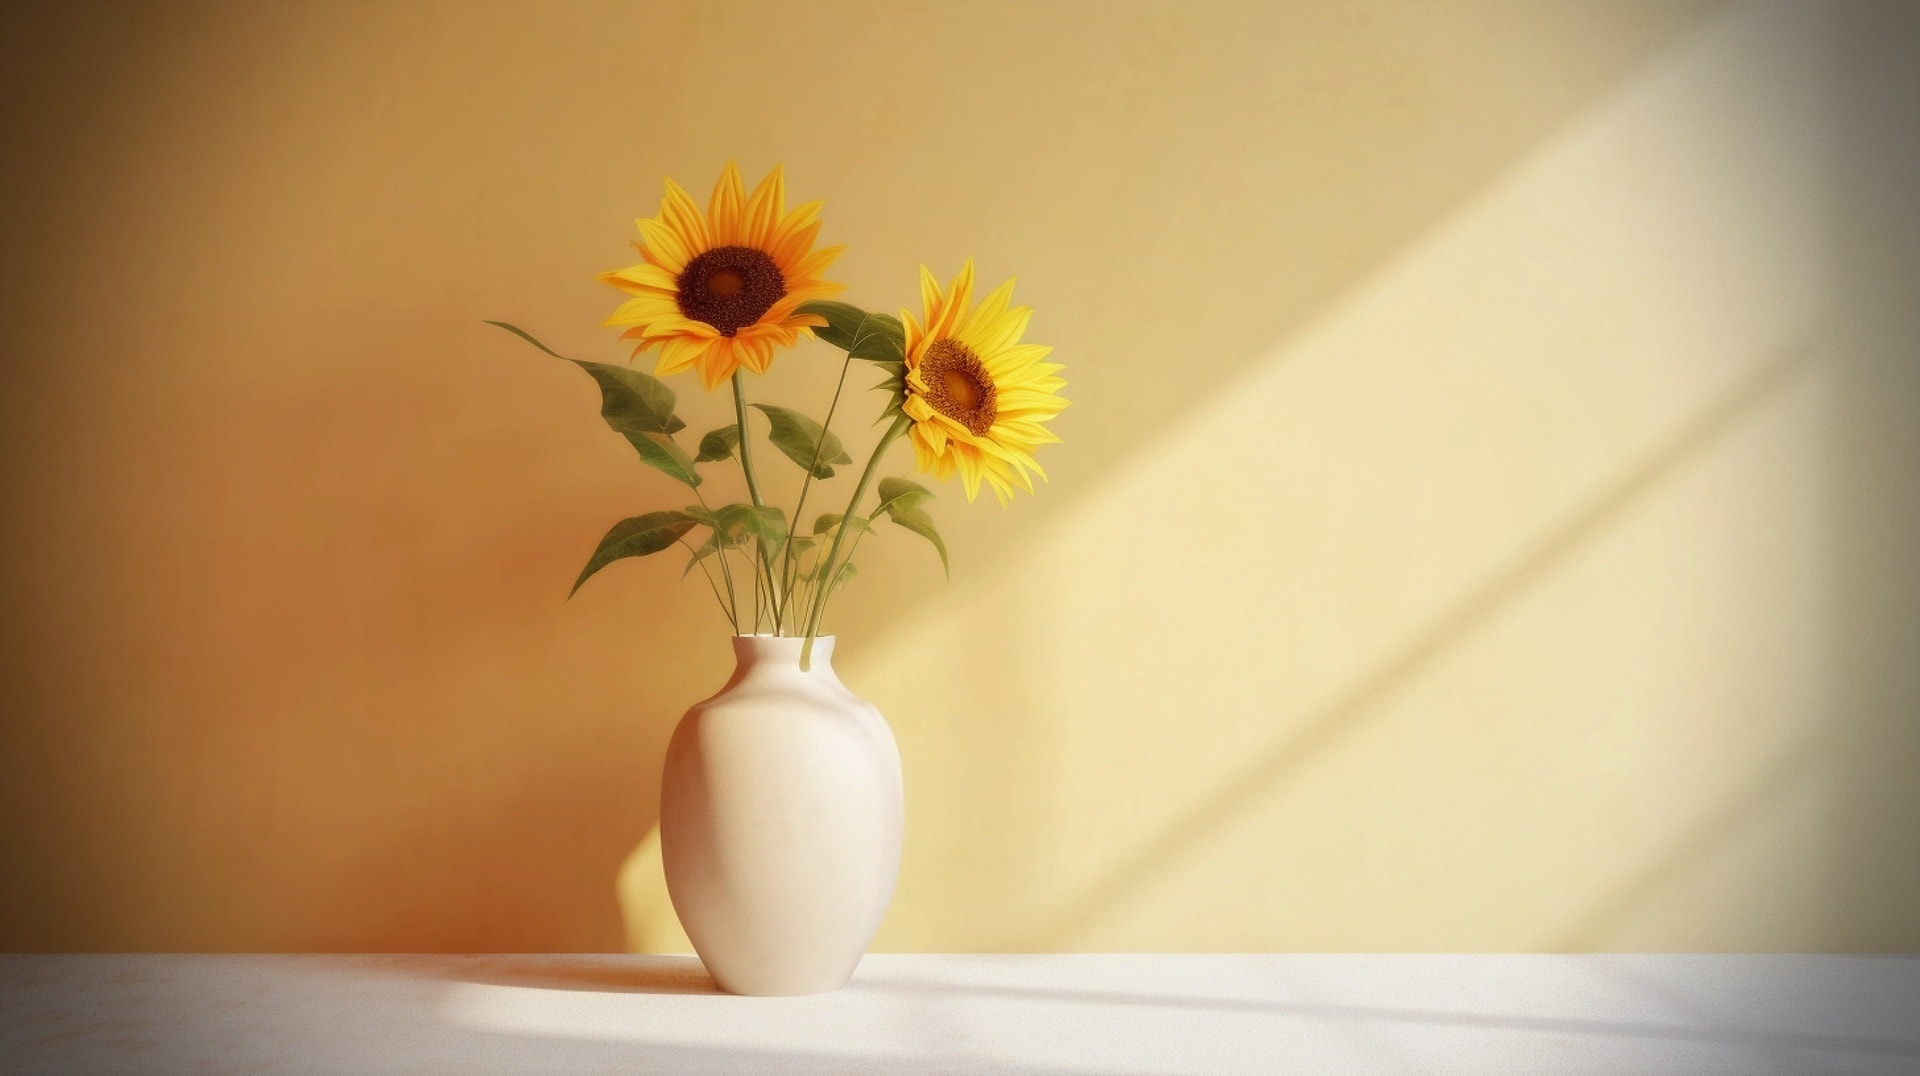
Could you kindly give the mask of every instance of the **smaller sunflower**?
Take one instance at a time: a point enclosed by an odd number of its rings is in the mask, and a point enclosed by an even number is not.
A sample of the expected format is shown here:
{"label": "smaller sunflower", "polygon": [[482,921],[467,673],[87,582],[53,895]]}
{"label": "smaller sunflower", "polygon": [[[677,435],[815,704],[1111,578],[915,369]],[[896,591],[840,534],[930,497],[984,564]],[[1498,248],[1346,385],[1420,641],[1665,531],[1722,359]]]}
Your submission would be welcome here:
{"label": "smaller sunflower", "polygon": [[912,422],[910,432],[919,470],[944,480],[958,470],[971,503],[984,479],[1004,506],[1015,487],[1032,492],[1030,473],[1046,477],[1031,453],[1038,445],[1060,442],[1044,425],[1069,404],[1056,393],[1066,383],[1055,375],[1063,366],[1043,361],[1052,348],[1019,342],[1033,312],[1027,307],[1009,307],[1014,280],[1007,280],[976,307],[971,305],[975,269],[970,258],[943,294],[934,275],[923,265],[920,275],[925,325],[904,310],[906,391],[902,409]]}
{"label": "smaller sunflower", "polygon": [[820,278],[843,247],[812,248],[820,227],[820,202],[810,202],[786,213],[783,170],[777,165],[747,197],[737,169],[730,162],[716,184],[706,213],[669,177],[658,217],[639,220],[641,264],[603,274],[598,278],[631,296],[603,324],[628,327],[620,339],[635,340],[634,358],[658,345],[657,375],[667,375],[694,368],[709,391],[726,382],[739,367],[764,374],[777,346],[791,347],[808,328],[826,324],[820,317],[793,313],[802,303],[835,295],[845,287]]}

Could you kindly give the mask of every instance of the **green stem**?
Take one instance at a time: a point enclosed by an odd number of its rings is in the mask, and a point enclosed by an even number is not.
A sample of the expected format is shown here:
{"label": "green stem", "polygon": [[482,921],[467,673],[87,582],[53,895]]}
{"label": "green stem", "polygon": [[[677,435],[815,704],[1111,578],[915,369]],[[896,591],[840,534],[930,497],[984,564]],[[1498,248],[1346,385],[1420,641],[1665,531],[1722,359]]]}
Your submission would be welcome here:
{"label": "green stem", "polygon": [[[816,446],[816,451],[803,482],[789,528],[790,534],[802,524],[805,502],[826,442],[825,431],[829,430],[850,369],[852,358],[850,349],[846,358],[822,427],[823,433]],[[781,590],[786,609],[792,610],[793,606],[793,576],[796,563],[790,539],[782,565]]]}
{"label": "green stem", "polygon": [[[732,384],[739,435],[739,449],[742,468],[751,503],[756,509],[764,506],[751,460],[749,428],[747,422],[743,375],[737,368],[732,375]],[[761,553],[768,577],[769,591],[774,568],[771,553],[761,543],[756,543]],[[781,617],[781,610],[776,600],[773,611],[776,629]],[[756,610],[756,632],[759,618]],[[760,571],[756,567],[756,578]]]}
{"label": "green stem", "polygon": [[695,562],[700,567],[709,584],[718,604],[729,621],[735,634],[739,634],[737,619],[730,608],[726,600],[722,599],[719,592],[719,588],[712,574],[703,561],[698,559],[698,551],[689,543],[682,539],[677,540],[697,557]]}
{"label": "green stem", "polygon": [[[726,586],[728,597],[727,605],[730,619],[734,626],[735,634],[739,634],[738,625],[738,601],[731,572],[726,557],[726,544],[717,542],[718,548],[717,557]],[[711,520],[713,516],[712,509],[696,485],[693,490],[703,509]]]}
{"label": "green stem", "polygon": [[911,419],[902,412],[882,436],[873,451],[839,525],[826,559],[827,568],[810,616],[799,664],[803,672],[809,670],[811,650],[827,600],[831,595],[835,560],[846,536],[849,519],[856,515],[857,506],[868,488],[886,450],[910,425]]}

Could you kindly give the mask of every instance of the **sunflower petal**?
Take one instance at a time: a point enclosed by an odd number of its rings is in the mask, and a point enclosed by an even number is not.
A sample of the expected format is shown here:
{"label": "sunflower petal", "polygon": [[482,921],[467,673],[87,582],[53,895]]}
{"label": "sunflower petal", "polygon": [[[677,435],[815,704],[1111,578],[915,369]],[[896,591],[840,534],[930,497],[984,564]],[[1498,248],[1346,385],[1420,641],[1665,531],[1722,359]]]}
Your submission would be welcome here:
{"label": "sunflower petal", "polygon": [[684,268],[693,255],[676,231],[670,226],[656,219],[642,219],[637,222],[652,260],[667,272],[677,276]]}
{"label": "sunflower petal", "polygon": [[712,342],[698,360],[697,369],[704,386],[710,392],[727,382],[739,364],[734,341],[722,338]]}
{"label": "sunflower petal", "polygon": [[690,249],[696,253],[711,248],[706,219],[688,193],[669,177],[665,179],[665,194],[663,198],[660,219],[670,224],[680,235]]}
{"label": "sunflower petal", "polygon": [[770,173],[758,184],[748,202],[744,216],[744,228],[739,241],[744,245],[767,251],[774,231],[784,212],[784,175],[782,166],[776,165]]}
{"label": "sunflower petal", "polygon": [[740,241],[741,219],[744,206],[744,188],[735,163],[730,160],[717,182],[710,200],[709,213],[709,237],[714,246],[738,245]]}

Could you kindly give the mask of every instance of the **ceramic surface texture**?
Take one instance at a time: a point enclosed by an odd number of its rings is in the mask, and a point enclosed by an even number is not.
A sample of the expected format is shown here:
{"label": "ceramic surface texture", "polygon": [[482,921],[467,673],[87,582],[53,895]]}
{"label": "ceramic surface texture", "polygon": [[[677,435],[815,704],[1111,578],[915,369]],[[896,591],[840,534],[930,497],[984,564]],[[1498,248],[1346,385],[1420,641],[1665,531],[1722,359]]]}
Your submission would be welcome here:
{"label": "ceramic surface texture", "polygon": [[799,670],[799,638],[734,637],[737,669],[722,691],[691,708],[677,726],[666,755],[660,819],[663,862],[672,905],[715,982],[726,991],[755,995],[794,995],[834,990],[848,982],[888,907],[898,871],[903,823],[902,777],[897,745],[880,711],[845,688],[832,669],[833,638],[816,639],[810,672]]}

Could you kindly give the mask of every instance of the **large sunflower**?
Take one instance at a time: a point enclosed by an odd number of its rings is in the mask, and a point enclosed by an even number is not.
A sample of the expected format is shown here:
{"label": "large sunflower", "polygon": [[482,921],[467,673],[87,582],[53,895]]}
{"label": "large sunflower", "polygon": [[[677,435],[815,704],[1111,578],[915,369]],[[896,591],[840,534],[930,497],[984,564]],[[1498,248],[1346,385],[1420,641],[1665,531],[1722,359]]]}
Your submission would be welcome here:
{"label": "large sunflower", "polygon": [[747,197],[736,167],[730,162],[715,187],[705,215],[685,191],[669,177],[658,217],[637,220],[643,263],[601,275],[601,280],[631,295],[604,324],[628,327],[620,339],[637,340],[634,357],[659,345],[658,375],[695,369],[709,391],[723,384],[740,366],[761,374],[770,364],[775,346],[792,346],[808,328],[825,324],[821,318],[793,313],[800,304],[834,295],[845,287],[819,278],[843,247],[812,248],[819,230],[820,202],[810,202],[786,213],[783,171],[777,165]]}
{"label": "large sunflower", "polygon": [[906,392],[903,409],[912,422],[910,431],[919,469],[944,480],[958,470],[971,503],[984,479],[1004,506],[1015,486],[1032,492],[1030,473],[1046,477],[1031,455],[1037,445],[1060,442],[1044,425],[1069,404],[1056,393],[1066,382],[1053,375],[1064,367],[1044,361],[1051,347],[1019,343],[1033,311],[1009,306],[1014,280],[1007,280],[976,307],[970,305],[975,271],[970,258],[944,294],[928,268],[920,269],[925,326],[901,310],[905,334]]}

